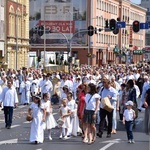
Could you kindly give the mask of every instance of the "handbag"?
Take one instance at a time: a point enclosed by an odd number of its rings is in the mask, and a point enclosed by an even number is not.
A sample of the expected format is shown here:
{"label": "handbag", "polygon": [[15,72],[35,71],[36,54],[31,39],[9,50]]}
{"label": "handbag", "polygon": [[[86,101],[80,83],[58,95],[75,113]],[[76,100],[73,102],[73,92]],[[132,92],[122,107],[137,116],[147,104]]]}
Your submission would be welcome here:
{"label": "handbag", "polygon": [[30,116],[29,113],[26,117],[27,122],[28,121],[32,121],[33,118],[31,114]]}
{"label": "handbag", "polygon": [[113,107],[110,102],[109,98],[107,97],[106,97],[101,100],[101,101],[103,108],[104,109],[109,112],[112,112],[114,108]]}
{"label": "handbag", "polygon": [[60,128],[61,126],[62,128],[62,126],[64,123],[64,119],[60,118],[57,120],[57,123]]}

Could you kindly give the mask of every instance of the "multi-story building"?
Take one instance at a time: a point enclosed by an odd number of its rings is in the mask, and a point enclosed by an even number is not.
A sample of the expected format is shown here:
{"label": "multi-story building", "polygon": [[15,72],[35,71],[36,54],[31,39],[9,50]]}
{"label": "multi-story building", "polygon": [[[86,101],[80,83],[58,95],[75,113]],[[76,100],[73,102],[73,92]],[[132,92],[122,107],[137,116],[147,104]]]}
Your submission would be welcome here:
{"label": "multi-story building", "polygon": [[[58,52],[71,52],[72,56],[80,60],[80,64],[87,64],[94,65],[98,66],[102,64],[113,63],[125,63],[127,60],[129,63],[134,62],[143,61],[143,55],[133,55],[132,50],[137,49],[141,49],[145,47],[145,30],[141,30],[137,33],[132,32],[132,24],[134,20],[137,20],[144,23],[146,19],[146,9],[140,6],[136,5],[132,3],[128,0],[82,0],[82,2],[79,0],[70,0],[66,1],[62,0],[47,0],[40,4],[41,0],[30,0],[30,7],[32,10],[30,16],[30,30],[32,31],[35,26],[44,25],[51,30],[51,33],[39,37],[36,31],[35,33],[30,35],[31,49],[29,49],[33,52],[42,51],[45,49],[45,51]],[[111,31],[105,29],[106,20],[111,20],[109,19],[114,19],[122,22],[126,22],[126,27],[123,29],[119,29],[119,33],[115,34]],[[93,31],[97,33],[90,37],[84,34],[88,32],[82,32],[83,30],[87,30],[87,29],[90,24],[95,28],[101,30]],[[121,54],[117,55],[113,51],[115,47],[121,50]],[[69,51],[68,48],[68,44],[66,39],[71,40],[71,44],[69,44]],[[52,59],[56,58],[54,54],[52,54]],[[75,32],[81,32],[81,33],[75,35],[74,37]],[[123,53],[129,55],[122,55],[122,51]],[[62,5],[58,4],[62,2]],[[44,47],[43,43],[46,43]]]}
{"label": "multi-story building", "polygon": [[146,52],[144,57],[147,62],[150,61],[150,4],[150,0],[141,0],[141,2],[140,6],[141,6],[147,9],[146,18],[146,22],[148,22],[149,24],[149,29],[146,30],[146,34],[145,45]]}
{"label": "multi-story building", "polygon": [[0,0],[0,13],[1,11],[0,16],[0,64],[2,65],[4,62],[5,64],[4,59],[4,55],[5,57],[4,50],[5,36],[4,31],[5,33],[4,21],[4,17],[5,19],[4,14],[4,7],[5,1],[4,0]]}
{"label": "multi-story building", "polygon": [[7,18],[5,25],[6,23],[6,35],[7,33],[6,40],[6,61],[8,65],[8,68],[18,69],[22,67],[27,67],[28,65],[28,60],[29,42],[29,0],[6,0],[6,20]]}
{"label": "multi-story building", "polygon": [[[149,23],[149,27],[150,25],[150,0],[141,0],[141,5],[139,5],[147,9],[146,18],[146,22],[148,22]],[[146,32],[146,46],[149,46],[150,48],[150,30],[149,28]]]}

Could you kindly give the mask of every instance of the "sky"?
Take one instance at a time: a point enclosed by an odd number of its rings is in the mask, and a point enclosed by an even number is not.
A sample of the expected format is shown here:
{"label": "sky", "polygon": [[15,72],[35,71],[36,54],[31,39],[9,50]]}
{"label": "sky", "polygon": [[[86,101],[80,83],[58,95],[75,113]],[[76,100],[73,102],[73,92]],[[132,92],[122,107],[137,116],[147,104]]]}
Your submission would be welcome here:
{"label": "sky", "polygon": [[139,4],[141,3],[141,0],[129,0],[134,3]]}

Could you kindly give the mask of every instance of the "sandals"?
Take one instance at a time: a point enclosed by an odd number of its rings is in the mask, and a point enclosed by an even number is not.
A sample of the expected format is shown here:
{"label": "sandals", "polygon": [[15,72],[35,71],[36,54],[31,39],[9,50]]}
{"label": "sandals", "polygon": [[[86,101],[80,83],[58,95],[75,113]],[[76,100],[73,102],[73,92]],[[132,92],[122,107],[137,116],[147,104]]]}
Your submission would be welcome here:
{"label": "sandals", "polygon": [[84,137],[83,143],[88,143],[88,139],[85,139]]}

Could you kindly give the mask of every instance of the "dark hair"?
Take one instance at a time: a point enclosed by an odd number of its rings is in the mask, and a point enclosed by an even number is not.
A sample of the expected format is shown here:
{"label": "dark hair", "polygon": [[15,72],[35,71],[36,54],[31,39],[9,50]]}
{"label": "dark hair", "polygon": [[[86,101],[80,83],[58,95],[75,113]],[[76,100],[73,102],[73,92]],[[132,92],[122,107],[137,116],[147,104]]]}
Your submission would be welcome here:
{"label": "dark hair", "polygon": [[134,87],[134,83],[132,79],[130,79],[130,81],[129,79],[127,83],[129,86],[129,88],[133,88]]}
{"label": "dark hair", "polygon": [[122,82],[121,87],[126,87],[126,85],[127,84],[123,83]]}
{"label": "dark hair", "polygon": [[97,93],[96,87],[97,86],[92,83],[89,83],[88,86],[90,87],[90,91],[89,94],[94,95],[96,93]]}
{"label": "dark hair", "polygon": [[42,98],[44,99],[46,97],[48,97],[46,96],[50,93],[43,93]]}
{"label": "dark hair", "polygon": [[41,105],[41,99],[35,96],[35,97],[33,98],[38,99],[38,107],[42,106]]}

